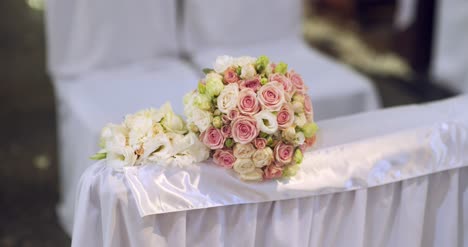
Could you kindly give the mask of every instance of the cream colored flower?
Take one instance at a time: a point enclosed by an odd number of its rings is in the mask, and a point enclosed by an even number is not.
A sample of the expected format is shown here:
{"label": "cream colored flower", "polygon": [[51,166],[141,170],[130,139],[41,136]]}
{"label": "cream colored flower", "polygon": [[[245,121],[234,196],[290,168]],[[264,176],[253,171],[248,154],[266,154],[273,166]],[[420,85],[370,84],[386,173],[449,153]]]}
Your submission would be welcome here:
{"label": "cream colored flower", "polygon": [[233,57],[224,55],[225,56],[219,56],[217,57],[215,62],[213,65],[213,69],[218,73],[222,73],[228,68],[234,65],[234,59]]}
{"label": "cream colored flower", "polygon": [[250,143],[244,144],[237,143],[234,147],[233,152],[234,156],[238,159],[247,159],[251,158],[255,151],[255,150],[254,146]]}
{"label": "cream colored flower", "polygon": [[248,56],[243,56],[235,58],[233,60],[234,65],[243,67],[248,65],[252,65],[256,63],[257,58]]}
{"label": "cream colored flower", "polygon": [[251,172],[255,170],[255,166],[252,160],[250,159],[237,159],[234,164],[233,167],[233,168],[237,173],[241,174],[245,174]]}
{"label": "cream colored flower", "polygon": [[130,166],[134,166],[136,162],[137,158],[136,153],[135,155],[133,148],[127,146],[119,149],[115,149],[111,151],[108,151],[106,159],[107,159],[107,165],[119,171],[120,171],[125,167]]}
{"label": "cream colored flower", "polygon": [[235,82],[224,87],[223,91],[220,94],[217,99],[217,101],[218,109],[223,113],[228,114],[230,110],[236,108],[238,102],[239,96],[239,88],[237,84]]}
{"label": "cream colored flower", "polygon": [[269,147],[264,147],[266,148],[256,150],[252,157],[252,161],[253,161],[255,166],[259,168],[269,165],[272,162],[273,158],[273,150]]}
{"label": "cream colored flower", "polygon": [[241,73],[240,77],[243,79],[249,79],[253,78],[256,74],[256,71],[253,65],[254,64],[248,64],[243,66],[242,67]]}
{"label": "cream colored flower", "polygon": [[304,113],[301,113],[296,115],[294,120],[294,124],[301,128],[307,123],[307,119]]}
{"label": "cream colored flower", "polygon": [[262,181],[263,179],[263,173],[262,169],[256,168],[252,171],[247,173],[240,174],[240,178],[243,180],[248,181]]}
{"label": "cream colored flower", "polygon": [[295,143],[296,139],[296,131],[294,127],[290,127],[288,128],[283,130],[282,132],[282,136],[287,142],[291,143]]}
{"label": "cream colored flower", "polygon": [[187,132],[187,131],[185,123],[182,118],[173,112],[171,107],[171,109],[164,115],[164,117],[161,122],[162,125],[167,131],[172,132],[179,134],[183,134]]}
{"label": "cream colored flower", "polygon": [[278,125],[276,116],[271,112],[268,110],[263,110],[258,113],[254,116],[261,131],[268,134],[272,134],[276,132],[278,129]]}

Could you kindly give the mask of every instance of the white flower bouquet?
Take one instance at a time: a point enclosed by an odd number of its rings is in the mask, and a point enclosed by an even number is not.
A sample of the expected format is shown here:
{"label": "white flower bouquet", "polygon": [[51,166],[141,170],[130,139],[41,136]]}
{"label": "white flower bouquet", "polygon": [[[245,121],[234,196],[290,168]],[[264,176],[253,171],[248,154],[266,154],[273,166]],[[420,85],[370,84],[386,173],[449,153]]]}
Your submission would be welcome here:
{"label": "white flower bouquet", "polygon": [[127,115],[123,123],[119,124],[109,124],[102,129],[100,143],[101,150],[91,158],[96,160],[107,159],[107,164],[115,169],[120,170],[124,167],[145,164],[173,165],[184,166],[203,161],[209,157],[209,150],[199,140],[197,135],[187,130],[186,125],[182,118],[174,113],[168,102],[159,109],[149,109],[140,111],[132,115]]}

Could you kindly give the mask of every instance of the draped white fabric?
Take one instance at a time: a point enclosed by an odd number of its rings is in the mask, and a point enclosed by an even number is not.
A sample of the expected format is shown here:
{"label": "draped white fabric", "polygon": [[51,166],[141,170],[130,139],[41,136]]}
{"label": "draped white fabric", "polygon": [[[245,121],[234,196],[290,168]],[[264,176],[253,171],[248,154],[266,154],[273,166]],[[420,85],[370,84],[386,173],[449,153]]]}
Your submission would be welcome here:
{"label": "draped white fabric", "polygon": [[127,247],[162,246],[329,246],[425,246],[468,246],[468,167],[446,171],[373,188],[287,200],[183,211],[140,217],[135,199],[123,174],[116,173],[107,167],[97,164],[87,170],[82,179],[77,203],[76,220],[71,246]]}
{"label": "draped white fabric", "polygon": [[48,66],[54,78],[70,77],[80,75],[98,69],[144,61],[158,56],[171,55],[176,55],[178,51],[176,32],[176,1],[170,0],[141,0],[137,4],[131,1],[123,0],[81,0],[77,1],[69,0],[48,0],[46,4],[47,27]]}
{"label": "draped white fabric", "polygon": [[302,174],[289,182],[241,183],[224,170],[207,165],[198,167],[199,171],[168,170],[157,173],[158,168],[149,166],[127,169],[125,173],[117,173],[101,163],[92,165],[82,177],[76,202],[76,218],[73,235],[73,246],[228,246],[233,245],[256,246],[468,246],[467,234],[468,230],[468,139],[468,115],[465,110],[468,105],[468,95],[426,105],[395,108],[332,120],[320,122],[321,134],[317,149],[308,154],[302,167]]}
{"label": "draped white fabric", "polygon": [[437,2],[434,42],[432,68],[432,74],[445,86],[457,92],[468,92],[468,33],[467,29],[468,21],[468,1],[460,0],[443,0]]}

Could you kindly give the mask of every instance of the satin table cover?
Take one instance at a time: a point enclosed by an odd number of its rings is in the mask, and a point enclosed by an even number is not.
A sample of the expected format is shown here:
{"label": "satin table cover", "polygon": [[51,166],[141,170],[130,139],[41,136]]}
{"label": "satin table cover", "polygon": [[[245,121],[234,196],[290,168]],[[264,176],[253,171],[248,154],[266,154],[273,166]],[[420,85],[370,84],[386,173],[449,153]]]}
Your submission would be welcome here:
{"label": "satin table cover", "polygon": [[157,166],[129,167],[122,173],[114,171],[100,161],[86,170],[80,181],[76,207],[72,246],[464,246],[468,245],[468,115],[465,110],[468,105],[468,95],[439,102],[389,109],[319,122],[321,129],[316,149],[306,153],[300,174],[290,180],[271,181],[262,183],[247,183],[239,181],[233,174],[211,164],[202,164],[189,169],[162,169]]}

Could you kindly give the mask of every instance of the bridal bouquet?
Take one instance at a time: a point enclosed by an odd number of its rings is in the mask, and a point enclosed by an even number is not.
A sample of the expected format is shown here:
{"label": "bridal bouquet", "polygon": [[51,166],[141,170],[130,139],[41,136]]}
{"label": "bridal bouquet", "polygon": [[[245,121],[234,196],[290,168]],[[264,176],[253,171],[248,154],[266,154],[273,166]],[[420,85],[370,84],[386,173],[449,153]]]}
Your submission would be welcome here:
{"label": "bridal bouquet", "polygon": [[218,165],[235,171],[244,180],[253,180],[276,179],[295,175],[303,158],[303,151],[315,143],[315,135],[317,127],[313,120],[313,110],[310,97],[307,93],[307,89],[300,75],[293,70],[288,70],[286,63],[271,63],[268,57],[262,56],[258,58],[248,57],[235,58],[226,56],[217,58],[213,69],[205,69],[205,78],[200,81],[196,90],[187,94],[184,98],[185,113],[189,130],[199,135],[199,139],[210,149],[214,162]]}
{"label": "bridal bouquet", "polygon": [[124,169],[122,167],[139,165],[143,163],[147,164],[156,163],[162,165],[173,165],[184,166],[205,160],[209,158],[209,149],[199,141],[198,136],[187,130],[186,125],[182,118],[173,112],[170,104],[167,103],[159,109],[149,109],[140,111],[132,115],[127,115],[123,123],[119,124],[108,124],[102,131],[100,141],[101,150],[91,158],[97,160],[106,159],[108,165],[118,170]]}

